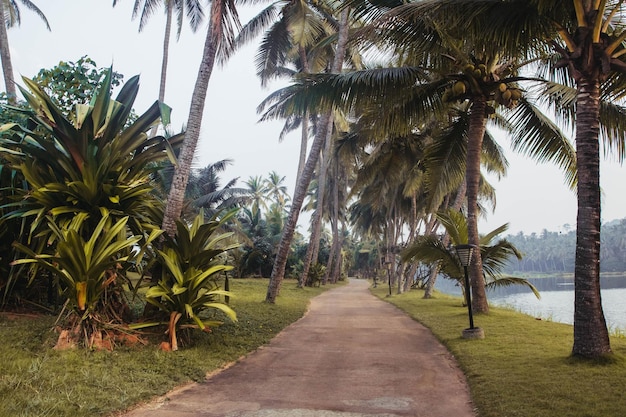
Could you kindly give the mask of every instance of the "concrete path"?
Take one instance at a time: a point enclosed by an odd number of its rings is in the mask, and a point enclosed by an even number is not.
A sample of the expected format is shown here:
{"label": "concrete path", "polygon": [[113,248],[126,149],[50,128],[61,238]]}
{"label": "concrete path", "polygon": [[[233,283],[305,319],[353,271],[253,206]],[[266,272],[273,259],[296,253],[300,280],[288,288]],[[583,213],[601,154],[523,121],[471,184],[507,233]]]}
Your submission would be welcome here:
{"label": "concrete path", "polygon": [[254,417],[393,417],[398,416],[427,417],[475,417],[464,376],[449,353],[428,330],[393,306],[369,294],[367,281],[351,280],[349,284],[326,292],[311,301],[310,311],[302,319],[288,327],[268,344],[230,367],[215,374],[202,383],[190,385],[169,395],[165,398],[129,412],[126,417],[189,417],[193,416]]}

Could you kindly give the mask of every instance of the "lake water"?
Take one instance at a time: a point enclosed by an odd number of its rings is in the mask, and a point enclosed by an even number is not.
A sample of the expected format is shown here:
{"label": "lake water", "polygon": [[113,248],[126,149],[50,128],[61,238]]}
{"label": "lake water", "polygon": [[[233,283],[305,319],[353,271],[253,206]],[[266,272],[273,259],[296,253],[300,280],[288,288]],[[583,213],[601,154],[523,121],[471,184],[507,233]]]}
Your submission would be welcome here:
{"label": "lake water", "polygon": [[[533,293],[525,287],[515,286],[488,291],[487,297],[491,305],[507,307],[535,317],[569,324],[573,324],[574,308],[574,286],[573,279],[557,278],[541,278],[539,279],[529,279],[539,290],[542,299],[537,299]],[[601,292],[603,308],[607,325],[610,331],[626,332],[626,277],[601,277]],[[436,288],[445,293],[456,295],[461,295],[460,288],[455,286],[454,281],[439,277],[436,284]]]}

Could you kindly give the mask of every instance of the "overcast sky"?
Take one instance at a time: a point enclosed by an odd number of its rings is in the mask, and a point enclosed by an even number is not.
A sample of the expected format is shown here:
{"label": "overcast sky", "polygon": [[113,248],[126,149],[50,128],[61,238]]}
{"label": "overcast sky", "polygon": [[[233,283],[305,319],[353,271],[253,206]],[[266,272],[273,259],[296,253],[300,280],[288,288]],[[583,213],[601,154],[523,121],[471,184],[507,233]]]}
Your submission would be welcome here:
{"label": "overcast sky", "polygon": [[[111,0],[33,0],[47,17],[52,30],[48,32],[37,16],[22,6],[22,25],[9,30],[8,34],[16,80],[21,83],[21,76],[33,77],[42,68],[52,68],[61,61],[75,61],[86,54],[102,68],[111,65],[126,78],[140,73],[140,91],[134,107],[139,114],[145,111],[158,97],[164,22],[164,14],[157,11],[142,32],[138,34],[138,21],[131,21],[133,0],[120,0],[114,9]],[[282,126],[281,122],[257,123],[256,105],[280,85],[275,84],[262,90],[255,75],[254,56],[256,45],[251,45],[233,58],[225,68],[216,68],[210,81],[200,139],[196,157],[198,168],[227,157],[235,161],[223,175],[224,181],[237,177],[242,181],[257,175],[265,175],[274,170],[286,177],[289,188],[293,193],[299,148],[299,137],[296,133],[279,144],[278,136]],[[554,167],[536,163],[508,152],[510,167],[508,176],[500,181],[491,179],[497,190],[497,211],[480,224],[481,231],[486,232],[504,223],[510,223],[509,232],[540,232],[544,229],[561,231],[563,224],[576,225],[576,195],[563,185],[563,175]],[[173,39],[170,48],[170,63],[165,101],[172,109],[172,127],[177,132],[186,123],[190,100],[200,61],[206,29],[205,24],[195,35],[184,26],[179,42]],[[626,168],[614,162],[603,160],[601,178],[603,190],[602,222],[626,217]],[[249,9],[240,8],[243,23],[254,14]],[[504,137],[501,143],[506,149],[508,143]]]}

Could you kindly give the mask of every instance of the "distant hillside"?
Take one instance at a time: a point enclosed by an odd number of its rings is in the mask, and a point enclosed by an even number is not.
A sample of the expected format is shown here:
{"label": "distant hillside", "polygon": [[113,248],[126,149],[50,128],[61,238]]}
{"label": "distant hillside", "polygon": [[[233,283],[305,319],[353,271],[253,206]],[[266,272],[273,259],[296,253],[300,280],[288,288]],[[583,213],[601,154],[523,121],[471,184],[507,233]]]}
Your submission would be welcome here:
{"label": "distant hillside", "polygon": [[[524,255],[522,261],[513,260],[504,271],[508,274],[523,273],[545,273],[574,272],[576,236],[575,229],[563,232],[551,232],[544,229],[540,234],[533,233],[527,236],[521,232],[516,235],[509,235],[505,238],[513,243]],[[602,225],[601,236],[601,272],[626,272],[626,218],[619,220],[614,220]]]}

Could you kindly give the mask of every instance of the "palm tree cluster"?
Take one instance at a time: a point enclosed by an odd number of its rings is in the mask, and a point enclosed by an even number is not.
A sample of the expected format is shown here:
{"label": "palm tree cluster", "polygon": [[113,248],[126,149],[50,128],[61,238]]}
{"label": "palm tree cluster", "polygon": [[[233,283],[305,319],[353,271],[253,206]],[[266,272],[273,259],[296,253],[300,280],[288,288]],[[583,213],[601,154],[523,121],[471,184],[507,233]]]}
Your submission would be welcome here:
{"label": "palm tree cluster", "polygon": [[[621,160],[626,156],[626,132],[623,115],[626,28],[622,0],[438,0],[388,1],[278,0],[271,3],[246,25],[241,25],[234,0],[210,1],[205,45],[182,142],[164,191],[167,195],[160,227],[172,242],[192,220],[193,210],[186,213],[186,197],[191,193],[196,204],[209,210],[239,205],[245,207],[237,217],[248,239],[245,263],[247,270],[264,276],[272,265],[266,300],[274,303],[285,276],[300,213],[306,206],[313,210],[310,235],[299,278],[304,286],[312,268],[317,273],[324,222],[332,227],[324,280],[336,280],[347,263],[346,246],[356,237],[367,244],[352,245],[354,261],[376,254],[375,268],[385,270],[401,292],[415,282],[426,259],[406,255],[417,243],[437,237],[443,247],[464,242],[478,247],[470,268],[473,311],[483,314],[489,311],[486,293],[487,280],[502,264],[488,256],[494,234],[480,235],[477,221],[495,202],[495,191],[482,174],[506,175],[507,162],[493,129],[504,132],[513,149],[537,161],[554,163],[563,170],[565,183],[576,190],[578,198],[577,239],[575,255],[576,292],[573,355],[594,358],[611,352],[600,296],[599,272],[600,250],[599,143]],[[288,204],[280,176],[272,172],[267,182],[259,177],[249,178],[245,194],[230,182],[223,190],[209,185],[217,179],[218,165],[194,173],[191,165],[199,136],[208,82],[215,63],[227,60],[239,47],[262,35],[256,63],[262,85],[277,77],[290,77],[292,84],[271,94],[258,108],[263,120],[283,119],[284,133],[300,128],[302,141],[295,193]],[[161,88],[163,94],[172,13],[177,13],[179,31],[185,15],[195,29],[206,13],[197,0],[136,0],[133,13],[141,17],[140,30],[156,7],[163,5],[167,14]],[[465,242],[455,241],[441,213],[463,212],[466,226]],[[430,260],[427,295],[440,269],[445,275],[444,263]],[[507,256],[518,256],[516,251],[505,243],[495,245]],[[16,2],[0,1],[0,6],[16,12]],[[129,225],[144,225],[146,219],[129,217]],[[4,64],[8,46],[0,44]],[[75,119],[82,119],[84,108],[77,109]],[[44,215],[37,217],[36,228],[45,222]],[[93,217],[90,228],[97,230],[99,223]],[[161,250],[162,262],[173,257]],[[166,146],[163,151],[173,155],[176,151]],[[116,205],[120,194],[109,196]],[[71,221],[57,228],[61,234]]]}
{"label": "palm tree cluster", "polygon": [[[467,243],[480,247],[478,218],[493,191],[481,175],[483,169],[504,175],[507,163],[487,127],[492,126],[505,131],[514,149],[539,161],[553,162],[564,170],[564,181],[578,192],[578,208],[576,260],[576,304],[573,355],[593,358],[611,352],[600,299],[599,281],[600,208],[599,167],[599,142],[604,139],[605,149],[624,159],[626,146],[623,121],[624,63],[622,56],[625,50],[622,1],[576,0],[561,2],[543,0],[469,1],[420,0],[405,2],[386,2],[355,0],[343,3],[335,12],[336,20],[347,12],[351,36],[348,45],[369,56],[377,56],[384,61],[362,69],[310,71],[295,76],[291,85],[271,95],[262,106],[263,119],[304,117],[316,114],[320,121],[332,114],[328,139],[338,144],[342,131],[362,140],[355,154],[361,164],[352,165],[355,178],[350,185],[350,195],[359,197],[353,208],[355,225],[361,224],[386,242],[385,261],[398,269],[397,256],[404,231],[415,238],[421,221],[423,235],[437,232],[436,212],[453,206],[467,214]],[[475,256],[470,269],[474,311],[488,313],[482,256]],[[268,292],[269,302],[276,296],[284,272],[277,261]],[[336,54],[343,53],[339,27],[336,31]],[[308,161],[314,161],[322,148],[313,148]],[[302,179],[297,188],[306,189],[309,181]],[[328,166],[318,164],[318,177]],[[414,155],[404,168],[406,154]],[[349,120],[350,127],[344,130],[343,120]],[[296,189],[294,211],[298,208]],[[394,146],[401,150],[393,157]],[[282,237],[289,240],[288,229]],[[568,133],[573,132],[573,146]]]}

